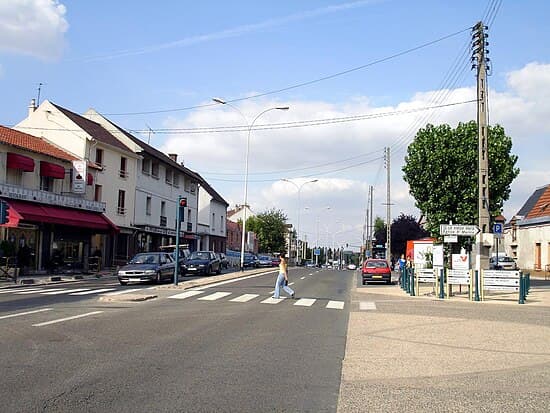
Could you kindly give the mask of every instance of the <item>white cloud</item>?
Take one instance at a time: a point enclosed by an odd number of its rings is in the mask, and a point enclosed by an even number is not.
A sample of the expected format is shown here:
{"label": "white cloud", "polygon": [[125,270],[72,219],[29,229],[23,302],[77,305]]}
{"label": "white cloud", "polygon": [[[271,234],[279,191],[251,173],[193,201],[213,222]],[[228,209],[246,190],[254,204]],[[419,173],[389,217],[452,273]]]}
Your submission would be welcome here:
{"label": "white cloud", "polygon": [[[447,123],[454,127],[458,122],[476,119],[476,104],[470,103],[430,111],[414,112],[365,120],[308,127],[251,131],[250,139],[248,203],[258,212],[271,208],[283,209],[293,223],[297,222],[298,200],[297,187],[280,179],[291,179],[299,185],[309,180],[318,179],[316,183],[304,185],[300,193],[300,219],[303,232],[316,235],[317,231],[334,233],[345,228],[349,237],[360,238],[366,212],[368,185],[374,185],[373,216],[386,217],[386,172],[382,158],[384,146],[391,146],[391,190],[392,218],[397,217],[401,212],[419,217],[401,172],[407,145],[413,138],[416,131],[428,122],[436,124]],[[534,63],[508,74],[507,89],[498,92],[490,90],[490,123],[500,123],[514,142],[512,152],[519,156],[520,177],[512,184],[511,200],[505,204],[504,214],[508,218],[515,214],[535,188],[550,182],[547,164],[550,159],[547,152],[549,126],[547,119],[550,108],[545,92],[550,90],[550,65]],[[373,107],[368,97],[357,97],[341,104],[316,101],[251,100],[240,103],[238,107],[247,120],[234,108],[222,106],[195,112],[182,119],[170,119],[165,126],[193,128],[243,125],[267,108],[289,104],[290,111],[270,111],[261,116],[254,125],[260,125],[318,119],[328,119],[422,108],[433,105],[434,91],[418,92],[408,100],[391,107]],[[243,202],[245,156],[247,132],[186,135],[172,135],[166,140],[162,150],[184,156],[187,166],[201,173],[231,204]],[[473,86],[451,91],[446,103],[475,100],[476,90]]]}
{"label": "white cloud", "polygon": [[64,44],[64,34],[68,28],[68,24],[65,18],[66,9],[64,5],[55,0],[11,0],[0,2],[0,49],[17,53],[48,59],[59,57],[62,52]]}

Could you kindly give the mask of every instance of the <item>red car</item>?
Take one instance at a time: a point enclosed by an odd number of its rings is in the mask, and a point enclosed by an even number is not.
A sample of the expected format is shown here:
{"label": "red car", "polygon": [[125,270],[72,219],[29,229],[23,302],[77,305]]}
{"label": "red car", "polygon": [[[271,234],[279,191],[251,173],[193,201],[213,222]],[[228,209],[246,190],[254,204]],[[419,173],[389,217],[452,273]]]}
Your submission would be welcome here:
{"label": "red car", "polygon": [[368,259],[363,263],[362,270],[362,280],[363,286],[369,282],[378,281],[384,281],[388,284],[391,284],[391,271],[390,267],[385,259]]}

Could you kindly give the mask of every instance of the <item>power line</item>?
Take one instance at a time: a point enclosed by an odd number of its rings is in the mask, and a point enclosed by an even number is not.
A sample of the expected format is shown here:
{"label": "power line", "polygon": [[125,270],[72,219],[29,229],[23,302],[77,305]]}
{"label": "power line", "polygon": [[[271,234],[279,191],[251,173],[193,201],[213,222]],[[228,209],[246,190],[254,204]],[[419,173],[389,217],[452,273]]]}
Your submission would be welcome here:
{"label": "power line", "polygon": [[[296,84],[282,88],[241,98],[228,99],[226,102],[231,103],[258,98],[283,92],[295,89],[317,83],[338,77],[373,66],[377,64],[382,63],[427,47],[471,30],[471,26],[459,31],[443,36],[439,38],[402,51],[377,60],[339,72],[315,79]],[[129,116],[167,113],[207,108],[218,105],[215,103],[209,103],[207,104],[197,105],[178,108],[163,109],[146,111],[118,113],[101,113],[105,116]]]}

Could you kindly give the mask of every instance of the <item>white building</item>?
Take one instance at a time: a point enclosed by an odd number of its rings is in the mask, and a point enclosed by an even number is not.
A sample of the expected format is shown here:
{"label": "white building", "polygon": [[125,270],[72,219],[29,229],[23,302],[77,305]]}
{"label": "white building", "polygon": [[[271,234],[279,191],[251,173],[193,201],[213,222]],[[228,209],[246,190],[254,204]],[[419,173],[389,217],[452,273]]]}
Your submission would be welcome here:
{"label": "white building", "polygon": [[199,209],[198,224],[200,240],[200,245],[199,249],[204,250],[209,250],[217,252],[226,252],[226,245],[227,231],[226,224],[228,203],[203,179],[199,186]]}

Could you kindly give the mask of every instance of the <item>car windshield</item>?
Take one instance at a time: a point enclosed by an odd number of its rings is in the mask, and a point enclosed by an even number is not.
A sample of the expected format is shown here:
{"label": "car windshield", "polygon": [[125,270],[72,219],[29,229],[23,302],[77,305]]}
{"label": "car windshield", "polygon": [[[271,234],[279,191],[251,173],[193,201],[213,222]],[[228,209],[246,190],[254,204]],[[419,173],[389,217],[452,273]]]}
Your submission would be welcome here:
{"label": "car windshield", "polygon": [[384,261],[367,261],[366,266],[368,268],[387,268],[388,266],[386,262]]}
{"label": "car windshield", "polygon": [[209,252],[197,251],[190,254],[189,259],[193,259],[208,260],[210,259],[210,254]]}
{"label": "car windshield", "polygon": [[158,264],[159,262],[160,255],[158,254],[139,254],[135,256],[134,256],[130,262],[130,264]]}

